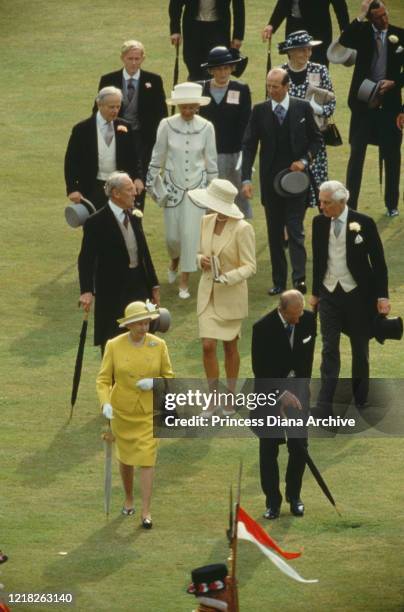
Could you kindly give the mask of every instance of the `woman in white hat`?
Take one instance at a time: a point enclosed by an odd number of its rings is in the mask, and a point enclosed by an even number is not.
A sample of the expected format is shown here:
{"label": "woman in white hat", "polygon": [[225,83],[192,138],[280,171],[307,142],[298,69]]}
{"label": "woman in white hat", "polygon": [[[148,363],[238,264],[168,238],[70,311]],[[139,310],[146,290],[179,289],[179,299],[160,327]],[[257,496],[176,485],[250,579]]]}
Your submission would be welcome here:
{"label": "woman in white hat", "polygon": [[149,168],[146,183],[149,194],[160,206],[164,207],[164,213],[167,247],[170,259],[168,277],[170,283],[175,282],[176,276],[180,271],[179,290],[179,297],[183,299],[189,298],[189,274],[196,270],[196,255],[199,243],[200,220],[206,211],[204,207],[191,201],[188,196],[188,190],[206,187],[212,179],[217,176],[217,157],[214,128],[211,123],[197,114],[199,107],[210,103],[210,98],[201,95],[202,85],[188,82],[177,85],[167,101],[169,105],[178,105],[179,113],[160,122]]}
{"label": "woman in white hat", "polygon": [[159,309],[149,302],[136,301],[129,304],[125,310],[125,316],[118,320],[119,327],[129,329],[128,333],[117,336],[107,342],[100,371],[97,378],[97,391],[104,416],[111,420],[111,428],[116,441],[116,452],[125,494],[125,499],[121,514],[134,515],[133,494],[134,466],[140,466],[140,481],[142,502],[141,523],[145,529],[150,529],[152,525],[150,506],[155,463],[157,451],[157,442],[153,437],[153,378],[173,378],[173,373],[166,344],[161,338],[148,333],[150,321],[159,318]]}
{"label": "woman in white hat", "polygon": [[[335,110],[336,102],[332,84],[328,70],[325,65],[311,62],[312,49],[321,44],[321,41],[315,40],[306,30],[299,30],[288,35],[285,41],[279,44],[279,54],[288,54],[288,62],[282,65],[290,77],[289,94],[298,98],[307,99],[312,107],[317,125],[322,131],[326,126],[326,120],[332,116]],[[326,145],[323,141],[318,153],[310,165],[310,169],[317,188],[328,179],[328,163]],[[308,206],[315,206],[319,204],[318,197],[313,188],[310,188]]]}
{"label": "woman in white hat", "polygon": [[198,266],[203,270],[198,289],[197,309],[199,328],[199,335],[202,341],[204,369],[211,387],[215,387],[219,378],[219,367],[216,350],[218,340],[223,341],[227,384],[230,391],[234,392],[239,370],[240,360],[237,343],[240,335],[242,321],[248,314],[248,294],[247,279],[256,272],[255,245],[255,237],[253,227],[243,219],[244,215],[234,202],[238,190],[231,182],[223,179],[214,179],[207,189],[192,190],[188,195],[192,200],[210,209],[211,213],[202,218],[201,229],[200,250],[198,256]]}

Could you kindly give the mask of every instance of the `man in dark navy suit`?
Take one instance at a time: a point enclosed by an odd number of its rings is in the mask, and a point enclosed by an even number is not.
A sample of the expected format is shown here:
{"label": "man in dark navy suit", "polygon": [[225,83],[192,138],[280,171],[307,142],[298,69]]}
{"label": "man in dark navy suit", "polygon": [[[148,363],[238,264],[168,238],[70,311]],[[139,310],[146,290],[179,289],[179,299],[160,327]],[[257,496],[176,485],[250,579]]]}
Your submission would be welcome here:
{"label": "man in dark navy suit", "polygon": [[327,181],[320,186],[320,206],[322,214],[314,217],[312,231],[313,271],[312,307],[319,310],[322,338],[321,386],[318,399],[318,408],[325,414],[332,414],[332,405],[340,370],[340,337],[342,332],[349,336],[352,352],[352,383],[354,400],[358,408],[363,408],[367,403],[369,384],[369,338],[373,336],[372,324],[377,313],[387,315],[390,310],[388,291],[388,274],[382,243],[374,219],[348,208],[349,192],[340,181]]}
{"label": "man in dark navy suit", "polygon": [[[301,412],[302,417],[307,416],[309,405],[309,381],[311,377],[316,334],[316,318],[313,313],[304,309],[304,298],[298,290],[288,290],[280,296],[279,306],[254,324],[252,340],[252,367],[255,378],[255,393],[273,391],[273,385],[279,386],[279,379],[285,379],[281,384],[285,392],[279,401],[288,408],[291,406]],[[260,451],[260,467],[261,485],[266,498],[266,510],[264,517],[271,520],[279,517],[282,500],[278,462],[279,445],[285,442],[285,434],[275,437],[265,437],[265,430],[261,430],[259,437]],[[286,474],[286,498],[290,505],[291,512],[296,516],[303,516],[304,506],[300,498],[303,475],[306,463],[307,437],[289,435],[287,441],[289,456]]]}

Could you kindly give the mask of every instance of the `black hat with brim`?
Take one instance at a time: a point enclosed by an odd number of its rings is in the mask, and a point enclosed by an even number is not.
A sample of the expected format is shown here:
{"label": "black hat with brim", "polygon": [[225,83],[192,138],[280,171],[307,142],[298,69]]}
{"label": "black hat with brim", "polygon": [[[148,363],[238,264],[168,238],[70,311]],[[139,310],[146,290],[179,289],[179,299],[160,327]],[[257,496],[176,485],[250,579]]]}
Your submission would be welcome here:
{"label": "black hat with brim", "polygon": [[248,57],[241,56],[239,50],[232,48],[229,49],[224,46],[218,46],[211,49],[208,56],[207,62],[201,64],[201,68],[209,69],[225,65],[234,65],[233,75],[239,77],[244,71],[248,62]]}
{"label": "black hat with brim", "polygon": [[191,574],[192,578],[192,582],[187,589],[187,592],[196,596],[203,596],[216,593],[225,589],[226,588],[226,584],[225,580],[228,574],[228,570],[226,564],[211,564],[194,569]]}

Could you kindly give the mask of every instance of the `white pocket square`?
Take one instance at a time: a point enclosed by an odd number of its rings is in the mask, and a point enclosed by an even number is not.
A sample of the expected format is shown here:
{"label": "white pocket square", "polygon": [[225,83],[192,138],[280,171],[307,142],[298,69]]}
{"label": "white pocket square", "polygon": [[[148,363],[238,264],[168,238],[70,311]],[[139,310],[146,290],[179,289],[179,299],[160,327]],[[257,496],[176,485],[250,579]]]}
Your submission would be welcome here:
{"label": "white pocket square", "polygon": [[358,234],[355,239],[354,243],[357,244],[361,244],[363,241],[362,235]]}
{"label": "white pocket square", "polygon": [[305,120],[304,116],[300,121],[299,123],[303,123]]}
{"label": "white pocket square", "polygon": [[302,340],[303,344],[305,344],[309,342],[311,340],[312,336],[310,334],[309,336],[305,338]]}

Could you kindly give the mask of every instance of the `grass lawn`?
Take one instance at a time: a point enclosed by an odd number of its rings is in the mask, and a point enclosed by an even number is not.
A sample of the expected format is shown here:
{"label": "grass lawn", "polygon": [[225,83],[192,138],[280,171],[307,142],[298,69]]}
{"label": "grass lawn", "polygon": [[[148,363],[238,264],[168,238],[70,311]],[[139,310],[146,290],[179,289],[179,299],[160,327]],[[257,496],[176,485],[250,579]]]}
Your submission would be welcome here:
{"label": "grass lawn", "polygon": [[[104,424],[97,403],[94,380],[100,363],[99,352],[88,338],[80,393],[73,422],[67,426],[72,373],[82,316],[76,305],[79,293],[76,263],[82,233],[67,226],[62,213],[66,202],[63,175],[63,157],[72,125],[90,114],[99,76],[119,67],[119,47],[126,38],[140,38],[147,47],[146,69],[162,73],[167,94],[171,88],[174,53],[168,38],[167,2],[152,0],[146,2],[68,1],[2,2],[1,35],[3,106],[0,122],[1,138],[1,297],[2,332],[0,343],[1,372],[0,483],[0,546],[11,558],[1,569],[0,581],[8,592],[74,592],[76,611],[115,610],[121,612],[187,612],[195,602],[185,591],[192,567],[225,560],[227,555],[226,534],[229,483],[235,482],[240,458],[244,463],[242,502],[246,510],[259,521],[265,504],[259,485],[258,446],[255,438],[237,439],[162,440],[160,448],[153,501],[154,530],[141,531],[138,519],[122,519],[119,514],[122,501],[121,485],[114,465],[112,515],[107,523],[103,511],[103,449],[100,435]],[[303,494],[307,515],[299,521],[284,511],[281,521],[264,525],[286,550],[304,549],[304,555],[291,564],[306,578],[320,578],[316,585],[297,584],[283,575],[250,543],[240,542],[238,569],[241,611],[252,612],[267,610],[318,612],[403,611],[403,445],[401,437],[339,437],[311,440],[311,453],[330,486],[342,511],[342,519],[335,513],[308,472],[305,476]],[[146,202],[145,228],[156,267],[161,277],[163,303],[173,312],[173,325],[166,338],[177,377],[204,377],[195,312],[197,273],[191,282],[192,299],[180,304],[174,287],[165,284],[166,256],[161,209]],[[359,209],[375,217],[384,241],[389,268],[393,314],[404,314],[404,214],[394,220],[386,219],[378,184],[377,151],[369,147]],[[251,376],[250,351],[251,325],[277,303],[265,294],[271,283],[264,217],[256,186],[253,223],[257,239],[258,273],[250,283],[250,316],[245,322],[240,343],[242,376]],[[266,50],[259,37],[275,1],[247,0],[247,26],[244,50],[251,60],[243,79],[251,85],[255,103],[263,98]],[[347,143],[349,113],[345,102],[352,69],[333,65],[331,73],[337,96],[336,122],[342,134],[345,146],[329,150],[330,178],[344,179],[349,150]],[[403,343],[387,342],[383,347],[371,341],[371,371],[374,378],[404,378]],[[389,0],[391,23],[402,24],[404,12],[401,0]],[[350,353],[344,340],[342,375],[350,376]],[[322,340],[318,340],[313,373],[318,373]],[[44,610],[48,607],[16,605],[14,610]],[[312,211],[308,212],[306,223],[309,246]],[[349,1],[352,16],[357,15],[359,2]],[[284,474],[285,450],[281,450],[281,469]],[[180,79],[187,77],[182,65]]]}

